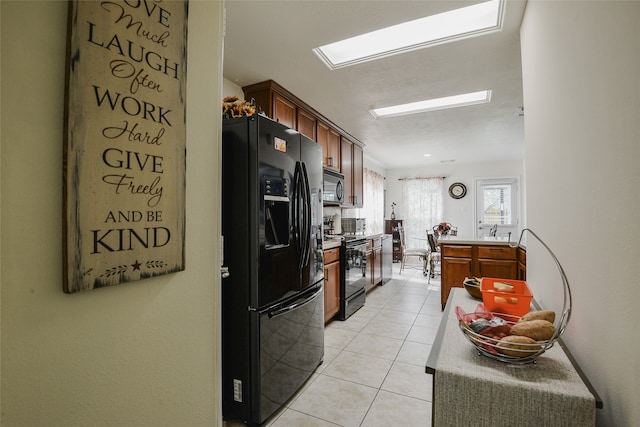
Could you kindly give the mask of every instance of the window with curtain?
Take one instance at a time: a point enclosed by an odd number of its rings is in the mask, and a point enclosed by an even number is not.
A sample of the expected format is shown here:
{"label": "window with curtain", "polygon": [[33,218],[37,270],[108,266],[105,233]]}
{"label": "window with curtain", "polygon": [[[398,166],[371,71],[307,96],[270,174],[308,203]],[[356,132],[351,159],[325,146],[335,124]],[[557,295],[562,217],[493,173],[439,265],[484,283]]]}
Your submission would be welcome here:
{"label": "window with curtain", "polygon": [[406,178],[402,180],[402,208],[403,224],[407,245],[414,246],[418,245],[418,242],[422,243],[426,237],[426,231],[443,220],[443,201],[444,181],[444,177],[421,177],[417,178]]}
{"label": "window with curtain", "polygon": [[363,207],[359,209],[358,215],[367,219],[367,234],[375,234],[384,232],[384,177],[380,174],[372,170],[364,168],[363,184],[364,198]]}

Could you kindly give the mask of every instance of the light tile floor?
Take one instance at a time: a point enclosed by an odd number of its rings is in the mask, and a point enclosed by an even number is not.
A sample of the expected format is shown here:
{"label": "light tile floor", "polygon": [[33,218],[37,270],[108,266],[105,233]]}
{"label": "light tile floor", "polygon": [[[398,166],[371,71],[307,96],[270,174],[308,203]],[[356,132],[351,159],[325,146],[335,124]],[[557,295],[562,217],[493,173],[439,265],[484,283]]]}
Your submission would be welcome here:
{"label": "light tile floor", "polygon": [[325,355],[324,362],[296,395],[266,425],[274,427],[308,426],[313,427],[341,426],[346,427],[431,426],[432,376],[425,373],[425,366],[441,317],[439,275],[428,284],[420,269],[407,269],[399,275],[399,264],[393,264],[393,279],[367,294],[365,306],[344,322],[336,320],[328,324],[325,330]]}

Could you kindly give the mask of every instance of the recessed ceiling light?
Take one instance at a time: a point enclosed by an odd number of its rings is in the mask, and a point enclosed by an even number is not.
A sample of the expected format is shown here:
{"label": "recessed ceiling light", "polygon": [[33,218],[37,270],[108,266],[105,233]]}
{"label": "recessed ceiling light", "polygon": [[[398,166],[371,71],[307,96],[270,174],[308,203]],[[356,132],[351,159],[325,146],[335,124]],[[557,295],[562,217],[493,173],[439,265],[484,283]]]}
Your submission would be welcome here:
{"label": "recessed ceiling light", "polygon": [[501,30],[502,26],[504,4],[503,0],[493,0],[481,3],[414,20],[367,33],[337,42],[312,49],[330,69],[336,69],[390,56],[435,45],[463,39]]}
{"label": "recessed ceiling light", "polygon": [[431,157],[431,154],[424,154],[424,157]]}
{"label": "recessed ceiling light", "polygon": [[482,91],[433,99],[420,101],[392,106],[373,109],[369,112],[376,118],[382,118],[399,116],[418,113],[459,107],[486,103],[490,102],[491,96],[491,89]]}

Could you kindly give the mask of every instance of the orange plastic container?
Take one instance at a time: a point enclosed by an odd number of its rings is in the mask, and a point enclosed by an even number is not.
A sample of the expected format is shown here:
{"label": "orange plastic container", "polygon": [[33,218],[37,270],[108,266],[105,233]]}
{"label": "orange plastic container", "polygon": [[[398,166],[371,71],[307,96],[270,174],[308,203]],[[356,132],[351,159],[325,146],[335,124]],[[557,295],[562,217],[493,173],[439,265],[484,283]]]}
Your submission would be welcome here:
{"label": "orange plastic container", "polygon": [[480,288],[482,295],[483,302],[489,311],[499,313],[504,313],[520,317],[528,313],[530,309],[532,294],[525,281],[496,278],[487,278],[482,278]]}

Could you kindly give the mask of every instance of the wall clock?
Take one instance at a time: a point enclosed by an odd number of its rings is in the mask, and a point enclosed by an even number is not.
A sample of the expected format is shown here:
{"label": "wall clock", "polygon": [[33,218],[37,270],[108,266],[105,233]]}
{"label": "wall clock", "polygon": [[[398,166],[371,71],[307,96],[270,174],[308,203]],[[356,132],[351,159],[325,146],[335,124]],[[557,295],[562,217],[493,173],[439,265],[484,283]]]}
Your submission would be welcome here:
{"label": "wall clock", "polygon": [[454,183],[450,186],[448,191],[450,196],[455,199],[459,199],[463,198],[466,194],[467,190],[465,185],[461,183],[457,182],[458,183]]}

